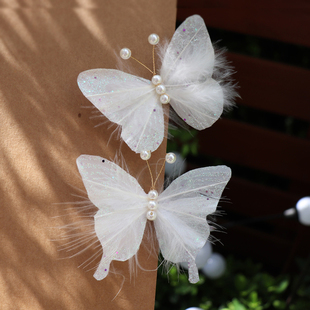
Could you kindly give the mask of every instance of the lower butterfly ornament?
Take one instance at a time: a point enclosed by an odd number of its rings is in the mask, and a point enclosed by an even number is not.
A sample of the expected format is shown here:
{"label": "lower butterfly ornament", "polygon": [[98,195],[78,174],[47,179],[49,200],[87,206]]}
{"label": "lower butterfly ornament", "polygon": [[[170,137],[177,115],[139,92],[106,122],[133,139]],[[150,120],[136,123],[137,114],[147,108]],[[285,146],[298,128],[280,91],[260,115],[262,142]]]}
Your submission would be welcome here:
{"label": "lower butterfly ornament", "polygon": [[231,176],[231,169],[225,166],[219,166],[196,169],[186,173],[175,180],[160,195],[154,188],[146,194],[137,180],[113,162],[107,160],[97,156],[81,155],[77,160],[77,165],[89,197],[90,201],[99,209],[95,215],[95,231],[103,249],[103,254],[99,265],[94,275],[97,280],[102,280],[108,275],[111,260],[126,261],[136,254],[141,244],[147,220],[153,221],[160,249],[164,259],[173,263],[188,262],[189,280],[193,284],[200,280],[195,260],[196,256],[205,243],[211,231],[205,217],[215,211],[223,190]]}

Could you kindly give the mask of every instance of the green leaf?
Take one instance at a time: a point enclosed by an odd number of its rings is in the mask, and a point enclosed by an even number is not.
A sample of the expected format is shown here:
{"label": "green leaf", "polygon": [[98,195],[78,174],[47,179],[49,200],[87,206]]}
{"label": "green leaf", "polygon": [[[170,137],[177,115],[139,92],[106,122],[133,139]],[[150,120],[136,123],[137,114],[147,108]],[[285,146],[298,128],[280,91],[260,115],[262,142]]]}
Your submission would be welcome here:
{"label": "green leaf", "polygon": [[212,308],[212,302],[210,301],[205,302],[204,304],[200,304],[199,307],[204,310],[212,310],[211,306]]}
{"label": "green leaf", "polygon": [[186,145],[183,145],[181,154],[183,158],[187,157],[187,156],[190,152],[190,146],[188,144],[184,144]]}
{"label": "green leaf", "polygon": [[249,297],[252,303],[257,303],[258,299],[258,295],[256,291],[252,291],[254,292],[251,292]]}
{"label": "green leaf", "polygon": [[242,291],[246,289],[248,285],[248,282],[246,278],[243,274],[237,274],[235,277],[234,281],[235,285],[235,287],[236,287],[238,291]]}
{"label": "green leaf", "polygon": [[269,288],[268,286],[268,292],[274,292],[278,294],[279,294],[285,291],[289,284],[289,280],[287,279],[283,279],[285,280],[282,280],[279,284],[270,286]]}
{"label": "green leaf", "polygon": [[198,154],[198,141],[194,141],[191,145],[190,147],[191,151],[191,153],[193,156],[197,156]]}
{"label": "green leaf", "polygon": [[232,301],[232,303],[229,303],[229,310],[248,310],[245,307],[238,299],[234,298]]}
{"label": "green leaf", "polygon": [[288,279],[284,279],[286,280],[281,281],[279,285],[277,287],[275,291],[275,292],[280,293],[284,292],[287,288],[289,286],[289,282]]}
{"label": "green leaf", "polygon": [[277,309],[285,309],[286,305],[286,302],[282,300],[274,300],[273,302],[273,306]]}

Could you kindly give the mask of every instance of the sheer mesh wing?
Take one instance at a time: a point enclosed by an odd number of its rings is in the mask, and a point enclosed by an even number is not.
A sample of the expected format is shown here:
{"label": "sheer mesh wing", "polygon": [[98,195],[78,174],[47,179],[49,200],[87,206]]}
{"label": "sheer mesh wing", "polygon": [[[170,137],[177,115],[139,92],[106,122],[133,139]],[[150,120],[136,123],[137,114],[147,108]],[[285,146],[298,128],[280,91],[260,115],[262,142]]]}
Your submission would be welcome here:
{"label": "sheer mesh wing", "polygon": [[230,178],[231,174],[230,167],[222,166],[197,169],[189,172],[176,179],[159,197],[158,202],[157,218],[155,222],[156,233],[162,254],[165,259],[174,263],[187,262],[189,266],[189,282],[196,283],[199,279],[198,270],[195,263],[195,257],[207,240],[211,231],[205,217],[215,211],[223,190]]}
{"label": "sheer mesh wing", "polygon": [[176,30],[166,51],[164,56],[160,72],[165,84],[168,85],[173,84],[171,85],[183,84],[184,81],[191,82],[205,79],[212,76],[214,64],[214,50],[206,27],[203,19],[197,15],[193,15],[185,20]]}
{"label": "sheer mesh wing", "polygon": [[212,77],[215,60],[214,51],[207,29],[203,20],[200,16],[195,15],[185,20],[177,29],[163,57],[162,67],[160,73],[167,89],[167,93],[171,98],[171,105],[181,118],[191,126],[200,130],[204,129],[212,125],[220,116],[223,110],[224,96],[222,88]]}
{"label": "sheer mesh wing", "polygon": [[139,153],[144,150],[155,151],[162,142],[164,135],[164,122],[163,111],[157,95],[150,81],[117,70],[105,69],[95,69],[82,72],[78,78],[78,85],[85,97],[91,101],[109,120],[122,126],[122,131],[121,136],[124,141],[134,152]]}
{"label": "sheer mesh wing", "polygon": [[147,196],[135,178],[134,178],[121,168],[112,162],[97,156],[81,155],[77,160],[77,165],[89,197],[90,201],[99,209],[95,216],[95,231],[103,249],[103,254],[99,265],[94,275],[98,281],[106,277],[109,271],[109,267],[112,260],[125,261],[135,255],[139,248],[141,243],[146,223],[146,215]]}

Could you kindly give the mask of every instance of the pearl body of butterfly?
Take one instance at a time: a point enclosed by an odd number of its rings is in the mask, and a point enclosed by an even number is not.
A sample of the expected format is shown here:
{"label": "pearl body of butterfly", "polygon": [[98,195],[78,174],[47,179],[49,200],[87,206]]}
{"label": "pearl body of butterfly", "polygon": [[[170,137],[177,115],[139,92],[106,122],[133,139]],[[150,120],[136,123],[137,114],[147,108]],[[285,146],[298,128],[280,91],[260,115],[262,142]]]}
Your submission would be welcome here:
{"label": "pearl body of butterfly", "polygon": [[158,197],[158,192],[155,190],[150,190],[148,194],[148,210],[146,216],[148,220],[153,221],[155,220],[157,216],[156,211],[157,207],[157,203],[156,201]]}
{"label": "pearl body of butterfly", "polygon": [[[147,206],[148,210],[146,216],[148,220],[153,221],[155,220],[157,216],[156,212],[157,208],[157,203],[158,193],[157,191],[153,189],[148,192],[148,204]],[[175,162],[176,160],[176,155],[173,153],[167,153],[165,157],[165,160],[166,162],[171,164]]]}
{"label": "pearl body of butterfly", "polygon": [[158,95],[160,95],[160,101],[162,104],[166,104],[170,102],[170,98],[166,93],[166,88],[162,83],[162,79],[160,75],[154,75],[151,80],[153,85],[155,86],[155,90]]}

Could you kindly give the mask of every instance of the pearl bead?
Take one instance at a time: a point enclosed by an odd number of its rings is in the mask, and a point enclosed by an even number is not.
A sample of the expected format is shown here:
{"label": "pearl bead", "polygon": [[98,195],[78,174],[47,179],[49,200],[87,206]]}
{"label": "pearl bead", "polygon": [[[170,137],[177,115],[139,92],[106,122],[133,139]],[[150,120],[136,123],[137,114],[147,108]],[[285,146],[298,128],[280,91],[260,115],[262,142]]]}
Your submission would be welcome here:
{"label": "pearl bead", "polygon": [[149,151],[142,151],[140,154],[141,159],[144,160],[148,160],[151,156],[151,152]]}
{"label": "pearl bead", "polygon": [[179,153],[175,153],[176,160],[174,164],[166,164],[165,167],[165,173],[169,178],[173,179],[185,172],[186,168],[186,162]]}
{"label": "pearl bead", "polygon": [[160,96],[160,102],[163,104],[168,104],[170,101],[170,97],[166,94],[164,94]]}
{"label": "pearl bead", "polygon": [[121,49],[120,53],[120,57],[123,59],[129,59],[131,56],[131,50],[128,48],[124,48],[122,49]]}
{"label": "pearl bead", "polygon": [[176,160],[176,155],[173,153],[167,153],[165,158],[166,162],[171,164],[175,162]]}
{"label": "pearl bead", "polygon": [[158,192],[155,190],[150,190],[148,193],[148,198],[152,200],[154,200],[158,198]]}
{"label": "pearl bead", "polygon": [[147,212],[146,216],[148,220],[153,221],[156,219],[156,215],[157,216],[155,211],[151,211],[151,210]]}
{"label": "pearl bead", "polygon": [[166,87],[163,85],[161,84],[157,86],[156,89],[156,93],[162,95],[163,93],[164,95],[166,91]]}
{"label": "pearl bead", "polygon": [[149,34],[148,41],[151,45],[157,45],[159,42],[159,36],[156,34],[151,34],[150,36]]}
{"label": "pearl bead", "polygon": [[148,203],[148,209],[152,211],[153,211],[157,209],[157,205],[156,201],[152,200],[151,199]]}
{"label": "pearl bead", "polygon": [[151,80],[154,85],[157,85],[162,83],[162,77],[159,75],[155,75],[151,78],[153,79]]}

